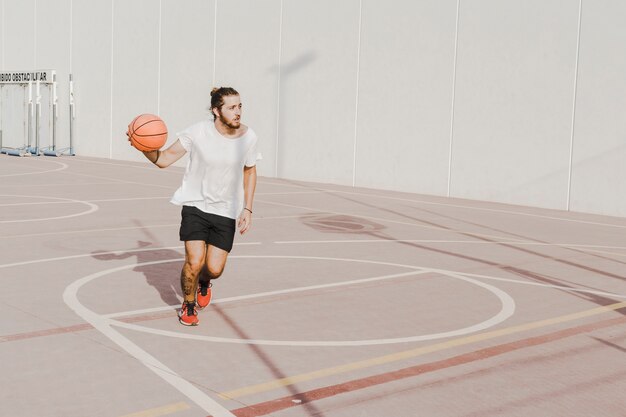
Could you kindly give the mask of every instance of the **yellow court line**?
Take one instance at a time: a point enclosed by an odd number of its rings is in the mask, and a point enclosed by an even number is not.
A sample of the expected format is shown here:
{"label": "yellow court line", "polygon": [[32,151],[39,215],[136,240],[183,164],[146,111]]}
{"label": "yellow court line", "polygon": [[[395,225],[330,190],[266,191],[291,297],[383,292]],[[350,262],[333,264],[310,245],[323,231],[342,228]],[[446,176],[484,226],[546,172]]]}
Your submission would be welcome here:
{"label": "yellow court line", "polygon": [[120,417],[156,417],[163,416],[177,412],[189,409],[190,407],[187,403],[183,402],[179,402],[163,406],[129,414]]}
{"label": "yellow court line", "polygon": [[620,309],[626,307],[626,301],[579,312],[501,329],[456,339],[444,342],[365,360],[328,368],[271,381],[226,392],[219,394],[224,399],[233,399],[252,394],[264,392],[305,381],[312,380],[356,370],[416,357],[429,353],[440,351],[512,334],[576,320]]}

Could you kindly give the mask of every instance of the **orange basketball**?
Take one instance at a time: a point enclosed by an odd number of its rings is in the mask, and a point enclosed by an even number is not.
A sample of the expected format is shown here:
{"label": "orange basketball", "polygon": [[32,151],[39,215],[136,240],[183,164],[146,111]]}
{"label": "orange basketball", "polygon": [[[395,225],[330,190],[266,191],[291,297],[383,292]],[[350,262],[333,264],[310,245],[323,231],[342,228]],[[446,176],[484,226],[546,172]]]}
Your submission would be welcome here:
{"label": "orange basketball", "polygon": [[151,151],[160,149],[166,142],[168,134],[167,127],[163,120],[158,116],[151,114],[141,114],[133,119],[128,128],[128,134],[131,144],[137,149],[141,151]]}

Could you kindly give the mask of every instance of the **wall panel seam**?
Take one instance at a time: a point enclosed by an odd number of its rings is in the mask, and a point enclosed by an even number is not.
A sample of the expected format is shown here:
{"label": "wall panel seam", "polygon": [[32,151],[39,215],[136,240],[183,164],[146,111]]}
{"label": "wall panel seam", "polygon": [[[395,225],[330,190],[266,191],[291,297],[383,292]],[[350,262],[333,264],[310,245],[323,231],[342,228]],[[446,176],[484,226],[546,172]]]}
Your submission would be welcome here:
{"label": "wall panel seam", "polygon": [[73,0],[70,0],[69,19],[69,74],[73,73],[72,72],[73,56]]}
{"label": "wall panel seam", "polygon": [[0,44],[1,52],[1,59],[2,59],[1,63],[0,68],[4,69],[5,65],[5,9],[5,5],[4,0],[0,0],[1,11],[0,30],[0,34],[1,40],[0,38],[1,46]]}
{"label": "wall panel seam", "polygon": [[279,163],[278,164],[279,152],[280,128],[280,114],[281,72],[282,50],[282,39],[283,17],[283,0],[280,0],[279,34],[278,56],[277,95],[276,120],[276,130],[275,153],[275,177],[279,177],[278,169]]}
{"label": "wall panel seam", "polygon": [[354,139],[353,150],[353,171],[352,186],[355,187],[356,185],[357,154],[358,130],[359,88],[360,72],[360,62],[361,46],[362,24],[362,0],[359,0],[359,18],[358,29],[357,52],[356,78],[355,107]]}
{"label": "wall panel seam", "polygon": [[211,88],[217,87],[216,86],[216,60],[217,38],[217,16],[218,0],[214,0],[214,25],[213,52],[213,71],[212,84]]}
{"label": "wall panel seam", "polygon": [[454,126],[455,101],[457,64],[458,50],[459,28],[460,0],[457,0],[455,30],[455,37],[454,52],[453,65],[452,86],[451,109],[450,134],[449,139],[449,149],[448,170],[447,197],[450,197],[451,193],[452,160],[453,150]]}
{"label": "wall panel seam", "polygon": [[114,77],[113,73],[114,55],[114,22],[115,0],[111,0],[111,36],[110,65],[110,112],[109,116],[110,120],[110,126],[109,149],[109,159],[112,159],[113,135],[113,87]]}
{"label": "wall panel seam", "polygon": [[577,37],[576,53],[574,73],[574,78],[572,112],[570,140],[569,160],[568,169],[567,199],[566,204],[566,210],[570,211],[571,189],[572,182],[573,160],[574,137],[575,131],[575,117],[576,111],[577,89],[579,58],[581,33],[582,9],[582,0],[580,0],[579,3],[578,24]]}
{"label": "wall panel seam", "polygon": [[161,87],[161,60],[162,38],[162,0],[159,0],[159,8],[158,31],[158,61],[157,66],[158,64],[157,73],[157,115],[161,114],[160,113],[160,109]]}

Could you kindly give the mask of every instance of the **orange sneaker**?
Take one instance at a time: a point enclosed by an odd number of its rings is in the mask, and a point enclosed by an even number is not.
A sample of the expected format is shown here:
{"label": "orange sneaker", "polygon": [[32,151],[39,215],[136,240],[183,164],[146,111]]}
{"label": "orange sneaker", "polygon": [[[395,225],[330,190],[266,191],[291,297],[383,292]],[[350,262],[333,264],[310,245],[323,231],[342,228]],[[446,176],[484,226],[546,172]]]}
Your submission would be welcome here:
{"label": "orange sneaker", "polygon": [[198,289],[196,300],[198,309],[202,310],[210,304],[212,296],[212,292],[211,288],[213,284],[209,282],[207,285],[201,284]]}
{"label": "orange sneaker", "polygon": [[188,303],[190,302],[183,302],[181,309],[178,314],[180,323],[187,326],[197,326],[199,322],[197,315],[196,306],[194,302]]}

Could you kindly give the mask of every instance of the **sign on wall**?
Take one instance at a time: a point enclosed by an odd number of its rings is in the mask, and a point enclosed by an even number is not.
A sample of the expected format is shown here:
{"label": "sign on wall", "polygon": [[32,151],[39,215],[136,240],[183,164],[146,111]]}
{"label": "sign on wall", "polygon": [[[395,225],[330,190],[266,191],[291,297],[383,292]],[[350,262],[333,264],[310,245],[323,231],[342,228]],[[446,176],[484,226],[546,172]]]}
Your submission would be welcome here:
{"label": "sign on wall", "polygon": [[19,84],[31,82],[35,83],[38,81],[44,84],[51,84],[54,80],[54,70],[40,70],[36,71],[20,71],[0,72],[0,84]]}

